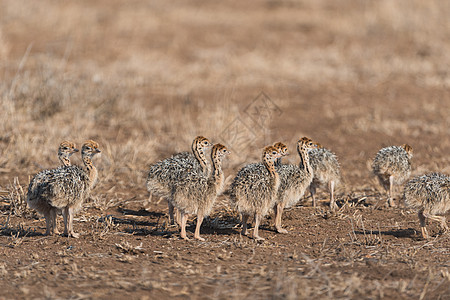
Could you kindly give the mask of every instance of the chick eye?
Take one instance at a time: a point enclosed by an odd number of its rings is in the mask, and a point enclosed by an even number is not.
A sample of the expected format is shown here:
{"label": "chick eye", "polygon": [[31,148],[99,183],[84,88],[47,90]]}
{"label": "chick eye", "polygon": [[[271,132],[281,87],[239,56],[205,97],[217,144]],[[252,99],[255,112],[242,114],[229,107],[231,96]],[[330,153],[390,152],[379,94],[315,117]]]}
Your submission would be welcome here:
{"label": "chick eye", "polygon": [[68,150],[68,147],[63,147],[64,150]]}

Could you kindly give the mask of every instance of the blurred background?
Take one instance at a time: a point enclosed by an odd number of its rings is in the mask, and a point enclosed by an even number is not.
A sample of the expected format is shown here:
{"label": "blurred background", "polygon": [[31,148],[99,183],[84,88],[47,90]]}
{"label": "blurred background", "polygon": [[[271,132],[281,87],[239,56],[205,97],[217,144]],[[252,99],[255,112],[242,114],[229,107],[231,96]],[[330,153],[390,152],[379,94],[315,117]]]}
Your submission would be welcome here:
{"label": "blurred background", "polygon": [[259,160],[262,146],[279,141],[285,142],[291,151],[288,161],[296,164],[295,143],[301,136],[308,136],[336,153],[340,159],[348,187],[353,190],[371,184],[367,164],[381,147],[409,143],[414,149],[413,174],[438,170],[449,173],[450,123],[450,1],[392,0],[368,1],[279,1],[271,0],[245,1],[117,1],[113,0],[55,1],[0,0],[0,186],[8,185],[16,176],[24,186],[31,175],[42,169],[57,165],[56,150],[62,139],[72,140],[80,147],[84,140],[93,139],[99,142],[104,154],[96,162],[100,170],[100,191],[107,193],[113,185],[117,188],[113,197],[121,197],[120,193],[146,198],[145,179],[149,164],[179,151],[188,150],[195,135],[204,135],[214,142],[220,142],[232,148],[233,155],[225,164],[225,174],[230,177],[243,164]]}
{"label": "blurred background", "polygon": [[[434,239],[421,241],[416,211],[404,209],[400,199],[402,187],[396,187],[395,200],[399,208],[383,208],[387,196],[370,172],[370,163],[381,147],[408,143],[413,147],[412,176],[436,170],[450,175],[450,1],[428,0],[257,0],[251,1],[145,0],[0,0],[0,276],[0,298],[91,299],[108,298],[159,299],[203,299],[212,295],[216,299],[428,299],[449,299],[449,236],[438,231],[437,224],[428,225]],[[262,224],[266,242],[260,244],[239,234],[238,216],[225,195],[218,198],[212,214],[201,226],[206,242],[180,240],[177,227],[167,225],[167,203],[150,198],[145,183],[150,164],[180,151],[189,151],[194,136],[201,135],[226,145],[233,152],[223,163],[228,184],[242,165],[260,160],[263,146],[281,141],[287,144],[291,154],[282,160],[297,164],[296,141],[306,135],[338,155],[345,184],[336,193],[341,210],[334,215],[328,212],[328,193],[320,188],[318,209],[314,209],[309,198],[283,214],[283,226],[290,231],[287,235],[274,234],[270,215]],[[57,147],[63,139],[75,142],[79,149],[87,138],[98,141],[103,154],[93,159],[99,171],[99,182],[75,219],[75,231],[83,234],[80,239],[40,236],[45,230],[44,219],[26,206],[26,194],[30,177],[43,169],[58,166]],[[81,164],[79,153],[71,161]]]}

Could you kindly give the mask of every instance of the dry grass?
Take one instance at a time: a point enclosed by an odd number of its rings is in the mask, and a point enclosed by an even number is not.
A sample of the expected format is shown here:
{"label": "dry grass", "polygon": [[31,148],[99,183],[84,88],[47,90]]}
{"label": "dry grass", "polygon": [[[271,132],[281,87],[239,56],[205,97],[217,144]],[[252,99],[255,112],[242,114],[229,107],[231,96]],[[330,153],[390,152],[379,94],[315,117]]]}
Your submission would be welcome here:
{"label": "dry grass", "polygon": [[[3,285],[7,294],[25,298],[89,298],[130,295],[159,297],[202,298],[211,295],[219,299],[250,297],[255,299],[444,298],[449,295],[448,234],[437,233],[430,242],[417,239],[418,222],[415,213],[401,209],[384,213],[382,206],[386,196],[375,181],[371,181],[367,164],[381,147],[408,142],[414,147],[413,175],[431,171],[450,173],[449,147],[450,105],[448,91],[450,84],[449,2],[412,0],[348,1],[281,1],[261,0],[249,2],[147,1],[44,1],[4,0],[0,4],[0,257],[18,257],[0,262],[0,275],[9,278]],[[323,204],[329,200],[324,192],[319,195],[322,207],[315,212],[306,211],[310,198],[285,213],[290,232],[287,237],[270,237],[266,243],[256,243],[238,234],[238,215],[230,206],[226,196],[220,197],[212,215],[204,223],[209,240],[193,245],[176,240],[177,229],[167,225],[163,202],[150,201],[144,185],[148,165],[173,153],[188,150],[193,137],[200,134],[231,147],[233,154],[224,166],[228,184],[242,164],[259,160],[261,146],[284,140],[292,151],[286,162],[297,163],[295,141],[306,134],[339,154],[346,185],[337,193],[341,210],[331,215]],[[99,184],[77,218],[75,227],[84,229],[83,238],[78,240],[39,236],[44,223],[26,208],[26,190],[30,177],[42,169],[57,166],[56,146],[66,138],[80,146],[87,138],[99,141],[102,155],[94,160],[99,170]],[[83,292],[73,292],[64,284],[73,279]],[[267,102],[257,102],[262,92],[271,99]],[[263,223],[263,230],[270,228],[271,218]],[[74,164],[81,164],[79,156],[72,156]]]}
{"label": "dry grass", "polygon": [[[358,81],[373,86],[398,78],[412,78],[424,86],[448,87],[450,79],[444,68],[450,64],[447,55],[450,46],[442,38],[448,30],[445,21],[450,8],[436,0],[423,5],[421,1],[413,1],[406,7],[399,1],[383,1],[352,4],[345,2],[338,4],[344,10],[351,6],[347,13],[333,14],[335,6],[326,0],[309,4],[299,1],[275,3],[260,1],[256,6],[240,5],[241,14],[228,8],[217,10],[215,4],[209,4],[199,11],[182,2],[168,10],[167,4],[157,2],[144,14],[142,9],[123,9],[115,19],[109,10],[97,10],[75,4],[51,5],[52,18],[33,27],[33,33],[52,32],[47,40],[29,42],[22,51],[10,46],[33,19],[32,15],[39,15],[45,6],[25,5],[19,1],[4,1],[4,13],[12,22],[0,24],[0,36],[3,40],[3,75],[0,93],[2,100],[2,152],[0,166],[17,165],[25,167],[28,173],[53,165],[55,161],[54,149],[60,140],[68,138],[80,144],[87,138],[98,138],[106,153],[102,159],[105,180],[112,180],[111,174],[122,171],[133,173],[169,152],[185,150],[193,136],[200,133],[215,139],[220,138],[223,131],[262,88],[268,92],[276,86],[285,87],[294,84],[322,85],[327,82],[346,84]],[[425,107],[426,112],[439,117],[434,120],[407,118],[417,112],[405,110],[405,119],[392,119],[383,111],[375,110],[367,114],[363,107],[356,107],[354,113],[347,105],[329,112],[334,118],[351,121],[353,125],[342,127],[342,134],[382,133],[391,136],[406,134],[414,138],[424,134],[437,135],[448,134],[448,104],[442,110],[442,102],[430,99],[431,103]],[[236,163],[258,158],[254,151],[278,136],[272,132],[268,137],[258,140],[248,153],[238,153],[245,158]],[[259,37],[252,52],[244,42],[246,36],[257,36],[261,27],[269,33]],[[277,33],[291,30],[293,35],[281,47],[275,43]],[[144,47],[147,35],[153,36],[150,45],[167,45],[165,51]],[[256,91],[242,99],[235,94],[243,87],[252,87]],[[97,22],[107,23],[109,39],[97,40],[104,28]],[[317,45],[300,47],[310,37],[318,38]],[[199,36],[195,28],[210,28],[205,36]],[[216,88],[213,98],[198,94]],[[287,105],[277,96],[274,100],[283,109]],[[101,52],[113,55],[115,59],[100,58]],[[273,6],[269,19],[262,9]],[[379,42],[382,38],[399,41],[393,44]],[[94,8],[102,7],[102,1],[92,4]],[[250,23],[246,11],[253,11]],[[94,50],[102,42],[102,52]],[[448,141],[443,141],[442,148],[449,147]],[[88,57],[99,63],[89,64]],[[141,93],[150,90],[149,97]],[[134,176],[133,180],[140,180],[142,176]],[[243,138],[251,138],[253,134],[249,133]],[[50,44],[48,52],[42,50]],[[243,31],[248,35],[237,34]]]}
{"label": "dry grass", "polygon": [[13,214],[17,216],[23,216],[27,211],[26,195],[24,189],[19,182],[18,177],[14,177],[13,183],[8,186],[7,189],[9,191],[7,195],[2,197],[5,202],[9,203],[9,211],[10,215]]}

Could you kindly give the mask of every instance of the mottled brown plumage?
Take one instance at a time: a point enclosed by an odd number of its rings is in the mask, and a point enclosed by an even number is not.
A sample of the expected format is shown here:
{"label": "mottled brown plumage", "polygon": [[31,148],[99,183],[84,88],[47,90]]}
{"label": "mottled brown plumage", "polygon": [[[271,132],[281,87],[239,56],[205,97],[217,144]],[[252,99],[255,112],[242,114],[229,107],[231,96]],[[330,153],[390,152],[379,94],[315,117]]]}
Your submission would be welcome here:
{"label": "mottled brown plumage", "polygon": [[392,146],[381,149],[377,154],[373,161],[372,166],[373,173],[376,175],[380,183],[386,191],[389,191],[388,205],[392,207],[396,205],[393,200],[393,184],[400,185],[409,178],[411,171],[411,163],[410,161],[413,155],[413,148],[407,144],[400,146]]}
{"label": "mottled brown plumage", "polygon": [[445,215],[450,209],[450,177],[439,173],[433,173],[415,177],[406,183],[403,194],[406,206],[417,210],[423,238],[429,238],[429,237],[426,227],[426,218],[440,222],[441,227],[448,231]]}
{"label": "mottled brown plumage", "polygon": [[213,168],[210,175],[203,172],[197,172],[194,170],[184,173],[174,185],[172,195],[170,199],[172,204],[180,212],[181,218],[181,237],[188,240],[185,228],[188,214],[197,214],[197,222],[194,239],[204,240],[200,235],[200,228],[204,217],[208,216],[218,195],[223,192],[224,179],[224,175],[221,167],[223,158],[230,153],[226,147],[220,144],[215,144],[212,149],[211,154],[211,159],[213,164]]}
{"label": "mottled brown plumage", "polygon": [[287,233],[287,230],[282,228],[281,222],[283,210],[296,204],[301,198],[313,179],[313,172],[309,162],[308,150],[315,148],[316,144],[310,139],[306,137],[302,137],[297,143],[297,149],[300,159],[299,166],[288,164],[280,164],[276,169],[280,178],[280,185],[278,190],[274,208],[275,214],[275,227],[278,233]]}
{"label": "mottled brown plumage", "polygon": [[210,167],[207,160],[206,150],[212,146],[211,142],[203,136],[197,136],[193,141],[191,148],[193,153],[185,152],[181,152],[163,160],[159,161],[151,166],[148,175],[146,183],[147,190],[153,195],[164,199],[168,202],[169,214],[169,222],[174,225],[173,208],[174,208],[171,202],[172,190],[175,185],[180,179],[185,174],[189,172],[196,172],[208,176],[210,172]]}
{"label": "mottled brown plumage", "polygon": [[60,160],[62,166],[69,166],[71,165],[70,158],[71,155],[79,151],[76,147],[76,145],[72,142],[66,140],[60,143],[58,150],[58,154],[59,162]]}
{"label": "mottled brown plumage", "polygon": [[[48,169],[40,172],[33,177],[30,183],[28,188],[27,199],[28,206],[33,209],[37,211],[38,213],[43,214],[46,221],[46,235],[55,234],[59,234],[57,227],[57,222],[56,215],[58,211],[57,209],[49,205],[47,201],[40,197],[40,185],[44,182],[49,179],[52,173],[57,171],[57,169]],[[79,151],[76,147],[75,144],[69,141],[64,141],[59,145],[58,152],[58,158],[61,163],[61,166],[66,166],[66,167],[71,165],[70,158],[71,155]]]}
{"label": "mottled brown plumage", "polygon": [[45,202],[54,209],[61,209],[63,213],[65,227],[64,234],[68,236],[77,237],[80,235],[73,231],[73,216],[74,212],[81,208],[83,202],[88,196],[92,188],[96,183],[98,174],[96,169],[91,160],[94,155],[101,152],[98,148],[98,144],[91,140],[84,143],[82,149],[82,156],[84,168],[76,166],[65,166],[57,168],[55,171],[50,173],[48,177],[38,186],[37,193],[41,200]]}
{"label": "mottled brown plumage", "polygon": [[315,195],[317,187],[327,187],[330,194],[330,209],[334,211],[337,207],[334,197],[334,190],[336,186],[340,184],[341,180],[340,166],[337,157],[334,153],[318,144],[318,147],[309,151],[309,160],[314,174],[313,179],[310,185],[310,191],[313,201],[313,207],[316,207],[316,202]]}
{"label": "mottled brown plumage", "polygon": [[[278,142],[273,145],[277,150],[279,153],[283,155],[283,156],[288,155],[288,150],[287,146],[283,143],[282,142]],[[275,165],[276,167],[280,166],[282,162],[281,163],[282,158],[280,157],[275,161]]]}
{"label": "mottled brown plumage", "polygon": [[274,146],[268,146],[264,148],[262,155],[262,163],[255,163],[247,165],[238,172],[230,188],[230,197],[232,201],[242,217],[242,234],[247,235],[247,221],[250,215],[255,217],[255,227],[253,237],[259,240],[263,240],[258,233],[259,225],[261,220],[275,204],[278,188],[280,184],[279,176],[274,165],[276,159],[282,156]]}

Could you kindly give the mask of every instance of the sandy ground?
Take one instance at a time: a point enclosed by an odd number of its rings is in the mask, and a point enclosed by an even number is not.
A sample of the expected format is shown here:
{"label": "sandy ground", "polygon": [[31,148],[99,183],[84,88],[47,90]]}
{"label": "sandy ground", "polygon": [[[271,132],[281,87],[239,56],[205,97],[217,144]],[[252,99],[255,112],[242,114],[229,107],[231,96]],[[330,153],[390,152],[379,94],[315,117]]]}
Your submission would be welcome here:
{"label": "sandy ground", "polygon": [[[386,194],[370,173],[370,162],[381,147],[409,143],[414,149],[412,176],[434,171],[450,174],[450,81],[449,4],[438,1],[356,1],[254,1],[250,2],[156,1],[4,1],[0,1],[0,92],[1,98],[0,153],[0,299],[166,299],[237,299],[450,299],[450,236],[433,223],[427,225],[432,238],[423,241],[416,212],[403,207],[401,186],[395,188],[396,209],[386,207]],[[319,208],[313,209],[309,193],[282,216],[287,235],[275,233],[273,213],[264,220],[260,233],[266,240],[260,243],[240,234],[239,216],[225,196],[220,196],[210,217],[202,223],[203,242],[192,240],[196,217],[188,219],[190,241],[181,240],[177,226],[168,226],[166,202],[149,197],[145,182],[150,164],[188,148],[197,134],[228,146],[233,154],[223,163],[227,185],[242,165],[260,160],[261,147],[279,141],[286,143],[293,153],[284,161],[298,164],[295,146],[297,139],[306,135],[338,154],[344,181],[336,193],[340,210],[333,214],[328,210],[329,196],[325,190],[319,190]],[[45,220],[25,206],[29,177],[45,168],[57,167],[56,147],[64,139],[74,140],[80,148],[85,139],[98,140],[103,155],[93,160],[99,171],[99,182],[75,219],[74,228],[82,237],[44,236]],[[80,156],[74,156],[73,163],[81,164]]]}

